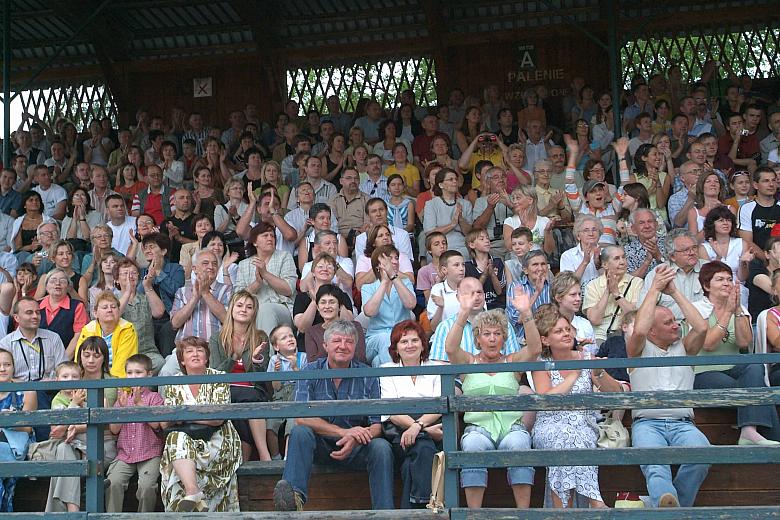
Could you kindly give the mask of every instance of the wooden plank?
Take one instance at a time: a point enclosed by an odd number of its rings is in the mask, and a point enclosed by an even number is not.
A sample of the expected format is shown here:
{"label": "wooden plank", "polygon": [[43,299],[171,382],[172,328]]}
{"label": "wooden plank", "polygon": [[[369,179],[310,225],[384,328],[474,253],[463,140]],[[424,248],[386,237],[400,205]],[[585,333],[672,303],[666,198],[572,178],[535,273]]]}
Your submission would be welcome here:
{"label": "wooden plank", "polygon": [[258,403],[236,403],[220,405],[180,406],[108,408],[90,408],[90,422],[98,424],[123,423],[150,421],[185,421],[211,419],[236,419],[269,418],[352,416],[436,413],[447,413],[447,397],[434,398],[374,399],[351,401],[272,402]]}
{"label": "wooden plank", "polygon": [[601,510],[585,509],[531,509],[525,510],[520,513],[516,510],[496,509],[481,509],[477,510],[461,509],[452,509],[450,519],[455,520],[514,520],[521,518],[528,520],[555,520],[559,519],[586,520],[610,520],[614,519],[637,520],[651,519],[656,520],[682,519],[689,520],[753,520],[773,519],[780,518],[780,507],[742,507],[738,508],[680,508],[658,509],[605,509]]}
{"label": "wooden plank", "polygon": [[596,465],[602,466],[617,465],[701,463],[736,464],[780,464],[780,450],[771,446],[719,446],[715,447],[671,447],[649,448],[595,449],[503,451],[464,452],[460,451],[447,453],[447,467],[456,469],[485,467],[492,468],[519,466],[571,466]]}
{"label": "wooden plank", "polygon": [[[354,510],[352,511],[305,511],[292,514],[288,512],[266,512],[262,514],[262,519],[275,520],[288,520],[293,516],[297,519],[338,520],[352,520],[356,519],[377,520],[398,520],[400,511],[392,510],[375,511],[369,510]],[[259,517],[255,512],[217,513],[165,513],[148,515],[156,520],[179,520],[193,518],[235,520],[254,520]],[[403,510],[403,518],[437,520],[449,520],[449,512],[436,513],[426,510]],[[139,513],[92,513],[88,515],[88,520],[139,520]]]}
{"label": "wooden plank", "polygon": [[0,478],[15,477],[39,477],[62,476],[87,476],[88,461],[84,460],[78,460],[76,461],[32,461],[10,462],[0,462]]}
{"label": "wooden plank", "polygon": [[0,414],[0,427],[7,428],[21,426],[40,426],[72,424],[83,424],[89,421],[89,410],[85,408],[67,408],[69,409],[55,410],[21,411],[16,411],[12,413],[4,413]]}
{"label": "wooden plank", "polygon": [[40,520],[44,519],[49,520],[49,519],[56,520],[87,520],[88,516],[86,512],[62,513],[40,513],[19,512],[15,513],[3,513],[2,516],[4,520]]}
{"label": "wooden plank", "polygon": [[498,411],[526,410],[530,411],[549,410],[613,409],[684,408],[717,408],[780,403],[780,388],[747,388],[745,389],[731,389],[727,392],[722,389],[683,391],[598,393],[567,395],[534,394],[511,396],[478,397],[468,396],[453,396],[449,398],[450,411],[464,412],[489,410]]}

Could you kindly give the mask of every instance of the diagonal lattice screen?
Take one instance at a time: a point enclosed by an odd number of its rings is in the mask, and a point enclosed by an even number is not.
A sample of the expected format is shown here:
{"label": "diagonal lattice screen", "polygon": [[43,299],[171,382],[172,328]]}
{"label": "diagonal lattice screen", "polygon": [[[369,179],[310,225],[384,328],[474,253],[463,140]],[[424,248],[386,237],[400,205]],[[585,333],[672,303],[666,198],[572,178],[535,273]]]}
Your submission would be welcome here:
{"label": "diagonal lattice screen", "polygon": [[369,98],[377,100],[382,106],[389,107],[395,106],[398,93],[407,88],[413,89],[418,107],[435,105],[437,100],[435,68],[433,58],[428,56],[392,60],[329,66],[291,69],[287,74],[288,99],[297,101],[303,114],[312,107],[323,112],[326,98],[336,93],[340,99],[344,111],[353,112],[360,98]]}
{"label": "diagonal lattice screen", "polygon": [[681,66],[684,81],[692,81],[701,77],[703,64],[711,59],[729,63],[736,76],[746,74],[753,78],[780,77],[780,64],[777,59],[777,54],[780,49],[780,29],[757,25],[744,27],[739,30],[722,30],[717,32],[704,30],[698,30],[670,35],[655,35],[645,38],[628,41],[621,50],[621,56],[624,74],[624,83],[629,86],[631,77],[636,74],[641,74],[646,78],[657,72],[665,73],[674,61]]}
{"label": "diagonal lattice screen", "polygon": [[61,117],[73,122],[79,131],[86,129],[91,120],[106,117],[110,117],[114,126],[117,126],[116,110],[110,90],[100,81],[92,81],[84,83],[55,85],[49,88],[24,91],[20,93],[19,97],[23,113],[33,114],[48,124],[53,126],[56,120]]}

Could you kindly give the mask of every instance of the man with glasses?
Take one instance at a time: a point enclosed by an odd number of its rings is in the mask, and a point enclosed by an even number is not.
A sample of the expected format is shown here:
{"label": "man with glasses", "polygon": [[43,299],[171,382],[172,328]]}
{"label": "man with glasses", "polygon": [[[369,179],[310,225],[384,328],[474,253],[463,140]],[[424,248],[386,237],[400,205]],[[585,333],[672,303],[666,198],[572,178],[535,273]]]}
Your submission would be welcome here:
{"label": "man with glasses", "polygon": [[360,184],[360,191],[364,193],[370,198],[380,198],[386,202],[389,197],[387,185],[387,179],[382,173],[382,161],[381,157],[375,154],[369,154],[367,161],[367,170],[368,178]]}
{"label": "man with glasses", "polygon": [[680,176],[683,186],[670,197],[667,205],[669,218],[673,227],[683,227],[687,226],[687,218],[688,212],[695,202],[696,192],[696,184],[700,175],[703,173],[704,169],[692,161],[687,161],[680,168]]}
{"label": "man with glasses", "polygon": [[[684,229],[674,229],[666,236],[665,247],[669,257],[669,262],[660,265],[671,267],[675,274],[674,279],[674,285],[681,294],[691,303],[701,300],[704,296],[699,279],[699,272],[704,262],[698,258],[698,249],[699,245],[694,235]],[[673,297],[667,294],[661,294],[658,305],[670,309],[678,322],[683,321],[684,315],[677,302]],[[644,301],[655,279],[659,266],[648,273],[645,279],[644,286],[640,294],[639,301]]]}

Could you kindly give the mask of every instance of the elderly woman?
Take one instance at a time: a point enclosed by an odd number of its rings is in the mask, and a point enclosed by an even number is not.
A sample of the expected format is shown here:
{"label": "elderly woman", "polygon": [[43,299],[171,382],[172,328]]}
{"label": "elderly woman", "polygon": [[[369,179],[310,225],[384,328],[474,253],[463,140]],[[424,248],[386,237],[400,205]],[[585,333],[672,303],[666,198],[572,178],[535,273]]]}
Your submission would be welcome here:
{"label": "elderly woman", "polygon": [[600,252],[598,242],[602,232],[601,220],[591,215],[579,215],[575,220],[573,232],[578,242],[577,246],[563,252],[560,258],[560,271],[571,271],[581,280],[583,288],[592,280],[598,276],[598,271],[596,265]]}
{"label": "elderly woman", "polygon": [[[481,312],[475,317],[470,316],[472,309],[482,300],[481,288],[476,280],[468,278],[462,282],[459,294],[460,308],[452,327],[445,339],[445,347],[450,363],[468,365],[485,363],[485,370],[500,364],[534,360],[539,354],[541,347],[528,296],[522,293],[515,295],[513,304],[519,311],[529,339],[528,347],[508,355],[502,354],[505,342],[509,336],[509,324],[503,311],[495,310]],[[461,441],[461,450],[466,451],[504,450],[510,451],[531,449],[530,431],[533,423],[532,416],[521,411],[481,411],[465,413],[464,420],[466,424]],[[520,393],[530,393],[530,389],[520,386],[521,374],[510,372],[483,372],[462,375],[463,395],[485,396],[508,395],[514,396]],[[517,508],[528,508],[530,504],[531,489],[534,479],[534,467],[509,467],[507,471],[507,479],[511,487]],[[465,491],[467,507],[480,509],[487,484],[487,468],[469,468],[461,471],[461,485]],[[477,353],[471,354],[461,348],[465,328],[470,324],[472,330]]]}
{"label": "elderly woman", "polygon": [[423,216],[424,231],[428,234],[435,232],[440,232],[446,235],[450,249],[458,250],[465,258],[468,254],[465,242],[465,235],[471,228],[473,220],[471,203],[467,200],[459,197],[459,173],[449,168],[442,168],[436,173],[435,180],[432,190],[435,197],[425,204]]}
{"label": "elderly woman", "polygon": [[[22,461],[26,457],[28,445],[34,437],[32,427],[3,428],[4,439],[0,440],[0,463]],[[16,411],[35,411],[37,407],[37,395],[35,391],[27,391],[17,390],[0,392],[0,412],[5,413]],[[13,499],[17,477],[0,477],[0,512],[13,512]],[[7,350],[0,349],[0,383],[12,383],[15,369],[13,354]]]}
{"label": "elderly woman", "polygon": [[594,331],[597,344],[601,345],[613,332],[619,331],[621,314],[636,309],[638,298],[643,286],[643,280],[632,276],[627,273],[627,265],[625,253],[621,246],[607,246],[601,250],[600,258],[604,273],[586,285],[582,311],[594,327]]}
{"label": "elderly woman", "polygon": [[[580,410],[538,411],[533,430],[533,443],[535,448],[560,450],[573,448],[594,449],[598,440],[597,415],[596,411]],[[552,304],[541,308],[534,314],[533,321],[538,329],[538,335],[528,337],[528,346],[542,351],[542,360],[550,362],[572,360],[589,359],[591,355],[572,348],[574,337],[570,321]],[[550,466],[547,472],[547,485],[552,492],[553,507],[572,507],[576,493],[587,498],[591,508],[605,508],[599,488],[597,466],[576,467],[568,466]],[[538,394],[585,394],[597,390],[609,392],[621,391],[623,386],[602,369],[560,370],[555,369],[547,371],[537,371],[532,373],[535,389]]]}
{"label": "elderly woman", "polygon": [[[403,485],[400,504],[402,509],[417,508],[424,508],[431,496],[431,481],[429,477],[435,453],[441,449],[442,430],[440,420],[441,414],[401,414],[382,417],[386,437],[391,443],[400,466]],[[392,330],[389,351],[392,362],[383,364],[382,367],[430,366],[436,364],[428,360],[430,349],[424,330],[416,321],[408,320],[398,323]],[[440,375],[419,375],[417,376],[390,376],[380,378],[381,399],[441,397]]]}
{"label": "elderly woman", "polygon": [[112,252],[120,256],[124,256],[112,247],[113,235],[113,231],[108,225],[102,224],[92,228],[90,237],[91,237],[92,250],[83,257],[81,265],[81,273],[89,285],[95,279],[99,271],[99,262],[107,252]]}
{"label": "elderly woman", "polygon": [[521,321],[521,311],[515,307],[513,303],[517,294],[524,293],[530,298],[531,310],[534,311],[542,305],[551,303],[551,277],[548,259],[544,252],[537,250],[531,250],[523,257],[522,264],[524,277],[511,283],[507,291],[506,304],[506,312],[510,325],[513,326],[518,337],[523,338],[525,334],[524,325]]}
{"label": "elderly woman", "polygon": [[363,313],[369,318],[366,333],[366,359],[375,367],[390,361],[388,349],[390,342],[390,335],[395,323],[411,318],[411,312],[416,305],[416,298],[412,282],[408,278],[399,276],[399,254],[395,246],[390,245],[379,247],[373,252],[371,260],[373,273],[376,277],[375,281],[362,286],[361,291],[363,306]]}
{"label": "elderly woman", "polygon": [[257,316],[257,328],[264,331],[270,331],[282,323],[292,325],[292,307],[296,284],[298,278],[294,261],[290,253],[276,249],[276,241],[275,228],[265,222],[261,222],[250,230],[247,250],[249,257],[239,263],[237,278],[234,284],[234,291],[245,289],[257,297],[259,306]]}
{"label": "elderly woman", "polygon": [[[216,420],[204,420],[185,423],[161,423],[168,432],[161,460],[161,494],[166,511],[183,512],[196,511],[239,511],[237,480],[236,472],[242,461],[240,437],[230,421]],[[229,385],[225,383],[174,385],[166,387],[165,402],[166,406],[230,404],[231,399]],[[190,336],[178,341],[176,353],[182,372],[186,375],[210,375],[223,373],[208,367],[210,352],[209,345],[205,340]]]}
{"label": "elderly woman", "polygon": [[[342,319],[351,320],[351,312],[349,317],[341,318],[342,314],[347,314],[343,302],[343,292],[336,286],[328,282],[320,285],[314,292],[313,302],[316,306],[318,320],[306,330],[304,341],[307,361],[312,362],[327,355],[324,345],[324,339],[325,331],[336,321]],[[358,337],[355,348],[354,359],[366,363],[365,336],[363,327],[358,322],[352,321],[356,326]]]}
{"label": "elderly woman", "polygon": [[105,291],[96,297],[95,308],[96,319],[88,323],[81,331],[77,344],[76,351],[77,356],[81,344],[88,338],[95,336],[101,337],[106,341],[109,350],[110,374],[115,377],[125,377],[125,363],[128,358],[138,352],[138,338],[133,324],[121,318],[120,305],[119,299],[110,291]]}
{"label": "elderly woman", "polygon": [[[210,360],[209,366],[213,369],[228,373],[266,372],[270,356],[268,335],[255,327],[256,317],[258,307],[255,297],[244,289],[233,294],[227,309],[225,321],[220,331],[213,334],[209,341]],[[241,441],[243,460],[250,460],[253,444],[256,449],[260,460],[265,461],[271,460],[266,440],[266,419],[233,420]],[[237,382],[230,384],[231,403],[245,403],[264,402],[268,400],[268,393],[263,383]]]}
{"label": "elderly woman", "polygon": [[140,295],[137,291],[140,274],[138,266],[131,260],[127,258],[122,258],[114,265],[114,279],[119,286],[113,290],[120,302],[120,314],[123,319],[133,324],[136,330],[138,341],[138,353],[146,355],[152,361],[152,373],[157,374],[164,364],[165,360],[155,343],[153,319],[162,317],[165,313],[165,307],[159,296],[154,290],[152,285],[153,281],[150,277],[146,277],[141,281],[146,293]]}
{"label": "elderly woman", "polygon": [[46,296],[41,299],[40,304],[41,315],[40,328],[50,330],[57,333],[66,347],[66,354],[69,359],[73,357],[81,330],[87,324],[88,318],[84,303],[74,298],[69,293],[72,288],[71,281],[64,269],[56,268],[41,278]]}
{"label": "elderly woman", "polygon": [[[740,283],[734,280],[731,268],[720,260],[704,264],[700,269],[699,278],[704,294],[704,299],[692,303],[709,325],[703,346],[698,356],[719,355],[733,355],[747,351],[752,346],[753,338],[750,315],[740,302]],[[742,364],[738,365],[714,365],[694,367],[695,376],[694,389],[715,389],[766,387],[764,366],[760,364]],[[771,405],[737,407],[737,426],[741,429],[738,445],[780,445],[780,423],[775,406]],[[758,431],[759,426],[764,434]]]}

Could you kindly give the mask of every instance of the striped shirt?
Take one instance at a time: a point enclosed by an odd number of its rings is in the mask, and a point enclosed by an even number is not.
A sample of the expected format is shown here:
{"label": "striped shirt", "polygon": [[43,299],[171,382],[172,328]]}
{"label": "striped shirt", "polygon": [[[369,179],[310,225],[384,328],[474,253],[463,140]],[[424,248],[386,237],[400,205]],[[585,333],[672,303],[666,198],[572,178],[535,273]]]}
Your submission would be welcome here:
{"label": "striped shirt", "polygon": [[[441,322],[434,333],[433,337],[431,341],[432,345],[429,357],[430,360],[448,362],[448,358],[445,346],[446,337],[452,328],[457,316],[457,314]],[[461,349],[471,354],[476,355],[478,351],[475,345],[474,340],[473,330],[470,317],[464,327],[461,343]],[[507,339],[502,349],[502,354],[507,355],[519,351],[521,348],[513,328],[509,326]]]}
{"label": "striped shirt", "polygon": [[[511,325],[513,326],[517,336],[523,343],[525,336],[524,326],[520,320],[520,313],[512,304],[515,292],[518,290],[522,290],[531,297],[534,293],[536,288],[527,277],[523,280],[519,281],[514,281],[510,286],[507,295],[506,302],[506,315]],[[543,287],[539,295],[530,307],[533,314],[541,305],[551,303],[551,287],[549,278],[544,281]]]}
{"label": "striped shirt", "polygon": [[13,379],[21,381],[37,381],[45,379],[53,379],[56,365],[67,360],[63,343],[59,335],[55,332],[39,328],[32,342],[26,340],[19,329],[0,339],[0,348],[12,352],[15,370]]}
{"label": "striped shirt", "polygon": [[[205,301],[201,298],[196,305],[190,317],[179,330],[176,336],[177,341],[189,336],[194,336],[202,338],[209,338],[221,329],[221,322],[210,310]],[[177,290],[171,313],[171,317],[175,316],[190,300],[193,294],[193,286],[189,284]],[[215,281],[210,288],[211,294],[226,308],[232,295],[232,287]]]}

